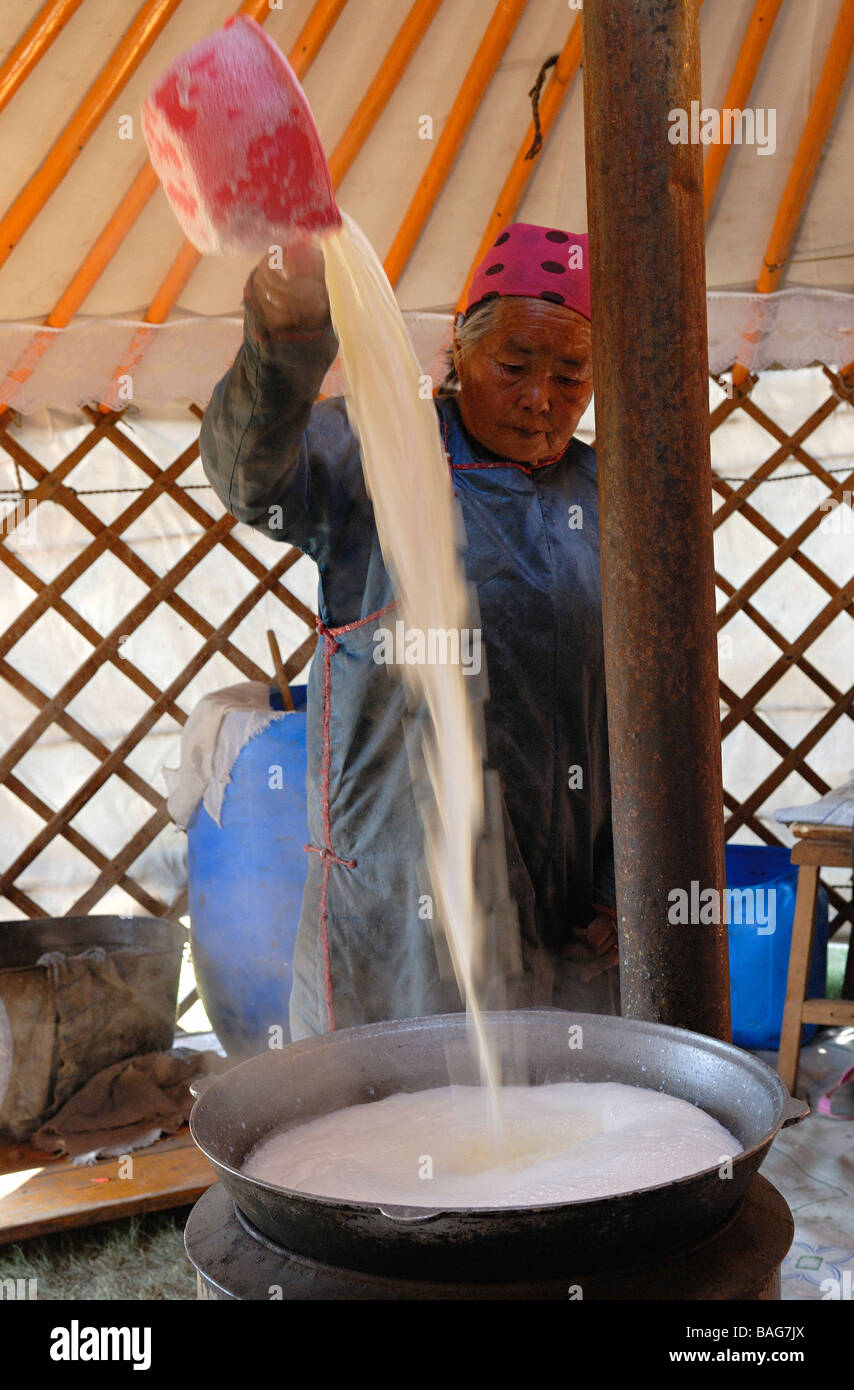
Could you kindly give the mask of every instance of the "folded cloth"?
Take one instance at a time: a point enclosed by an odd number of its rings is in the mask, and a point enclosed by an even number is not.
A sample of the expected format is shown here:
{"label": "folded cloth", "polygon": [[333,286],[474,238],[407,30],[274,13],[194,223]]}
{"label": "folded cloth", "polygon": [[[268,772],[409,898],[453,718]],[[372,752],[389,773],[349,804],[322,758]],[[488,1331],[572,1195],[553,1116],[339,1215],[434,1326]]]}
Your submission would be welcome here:
{"label": "folded cloth", "polygon": [[[106,990],[111,999],[133,1003],[133,990],[121,977],[114,962],[103,947],[92,947],[72,956],[59,951],[46,952],[35,963],[48,970],[54,992],[56,1011],[56,1049],[58,1056],[53,1092],[53,1105],[70,1099],[81,1079],[81,1070],[92,1050],[92,1037],[99,1037]],[[83,1074],[87,1078],[93,1069],[91,1065]]]}
{"label": "folded cloth", "polygon": [[835,826],[850,827],[854,826],[854,770],[852,770],[848,781],[829,791],[820,800],[805,806],[799,806],[779,809],[774,812],[775,819],[783,823],[825,824]]}
{"label": "folded cloth", "polygon": [[179,768],[163,768],[163,778],[168,791],[167,808],[174,822],[183,829],[187,827],[200,800],[213,820],[219,825],[223,800],[233,764],[242,748],[273,721],[285,717],[270,706],[270,688],[262,682],[242,682],[202,697],[191,713],[181,735]]}
{"label": "folded cloth", "polygon": [[144,1054],[109,1066],[92,1077],[32,1138],[33,1146],[51,1152],[68,1154],[76,1164],[93,1160],[100,1155],[118,1155],[146,1146],[165,1134],[175,1133],[187,1120],[193,1101],[188,1084],[199,1076],[226,1070],[230,1063],[217,1053],[177,1048],[169,1052]]}

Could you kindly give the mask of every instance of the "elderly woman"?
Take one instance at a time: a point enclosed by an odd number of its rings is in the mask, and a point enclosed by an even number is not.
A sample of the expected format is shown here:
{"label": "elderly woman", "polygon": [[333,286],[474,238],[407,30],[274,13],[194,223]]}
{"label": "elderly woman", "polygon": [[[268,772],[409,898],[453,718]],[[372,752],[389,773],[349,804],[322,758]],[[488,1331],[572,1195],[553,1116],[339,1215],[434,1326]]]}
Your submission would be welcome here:
{"label": "elderly woman", "polygon": [[[616,993],[613,863],[601,620],[595,455],[572,435],[592,395],[587,237],[517,223],[502,232],[474,276],[465,314],[457,319],[450,374],[435,403],[464,529],[466,574],[476,588],[490,694],[484,708],[488,763],[499,777],[511,893],[518,909],[517,966],[507,981],[510,1006],[544,1005],[612,1012]],[[225,505],[237,519],[303,550],[317,562],[320,646],[311,667],[308,697],[308,869],[296,950],[290,1020],[293,1038],[378,1020],[434,1013],[461,1006],[438,965],[419,879],[423,835],[406,744],[407,693],[399,671],[373,661],[378,630],[392,617],[395,597],[381,553],[358,449],[342,399],[313,403],[336,352],[320,253],[307,244],[294,248],[284,273],[261,262],[246,285],[244,344],[206,411],[200,439],[205,472]]]}

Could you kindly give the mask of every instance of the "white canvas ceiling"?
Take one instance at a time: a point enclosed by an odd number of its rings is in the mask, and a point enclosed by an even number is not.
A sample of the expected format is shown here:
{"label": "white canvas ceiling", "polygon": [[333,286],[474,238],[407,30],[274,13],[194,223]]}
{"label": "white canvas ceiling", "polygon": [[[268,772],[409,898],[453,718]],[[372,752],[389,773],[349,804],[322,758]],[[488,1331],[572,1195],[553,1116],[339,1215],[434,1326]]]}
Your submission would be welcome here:
{"label": "white canvas ceiling", "polygon": [[[138,120],[141,102],[157,75],[182,49],[219,26],[234,8],[234,0],[184,0],[0,272],[0,320],[35,320],[49,313],[147,157]],[[500,189],[530,120],[529,90],[544,59],[559,51],[578,12],[563,0],[530,0],[397,289],[404,309],[447,309],[454,305]],[[785,0],[753,87],[749,105],[776,110],[776,151],[767,156],[748,146],[733,147],[707,228],[708,287],[751,290],[755,285],[768,238],[837,18],[842,0]],[[386,253],[435,146],[418,136],[419,117],[430,114],[438,137],[495,6],[493,0],[445,0],[370,137],[339,188],[340,205],[364,227],[381,256]],[[37,167],[138,11],[137,0],[86,0],[0,116],[0,205],[8,208]],[[854,100],[850,73],[781,284],[854,291]],[[327,151],[333,150],[410,7],[411,0],[349,0],[303,81]],[[145,311],[182,243],[182,235],[159,188],[79,311],[86,316],[135,316]],[[586,230],[586,212],[581,81],[577,78],[541,157],[516,218]],[[702,11],[703,103],[721,108],[753,7],[753,0],[705,0]],[[236,312],[249,261],[206,259],[199,264],[173,311],[220,315]],[[265,29],[287,54],[312,8],[312,0],[273,0]],[[42,0],[1,0],[0,61],[41,8]],[[134,139],[119,139],[119,117],[133,116]]]}

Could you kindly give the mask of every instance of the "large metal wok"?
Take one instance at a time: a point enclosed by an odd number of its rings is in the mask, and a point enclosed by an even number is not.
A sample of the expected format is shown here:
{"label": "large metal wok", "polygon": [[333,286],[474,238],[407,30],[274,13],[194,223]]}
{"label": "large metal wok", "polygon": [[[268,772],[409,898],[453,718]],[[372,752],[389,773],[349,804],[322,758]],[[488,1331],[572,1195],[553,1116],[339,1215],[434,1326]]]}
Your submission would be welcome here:
{"label": "large metal wok", "polygon": [[[779,1129],[804,1117],[809,1108],[790,1097],[776,1073],[744,1051],[714,1039],[673,1027],[611,1017],[544,1010],[486,1015],[489,1032],[498,1037],[508,1081],[544,1084],[568,1080],[613,1081],[661,1090],[699,1105],[723,1124],[743,1145],[727,1178],[714,1168],[684,1179],[604,1199],[517,1209],[438,1210],[426,1207],[384,1207],[285,1190],[243,1175],[241,1165],[252,1148],[271,1132],[299,1124],[342,1107],[447,1084],[476,1078],[462,1014],[388,1022],[335,1032],[250,1059],[207,1084],[194,1105],[190,1121],[192,1137],[214,1167],[239,1210],[259,1232],[278,1245],[322,1262],[368,1272],[459,1281],[553,1278],[637,1263],[701,1238],[724,1224],[758,1169]],[[581,1025],[581,1047],[570,1047],[570,1027]]]}

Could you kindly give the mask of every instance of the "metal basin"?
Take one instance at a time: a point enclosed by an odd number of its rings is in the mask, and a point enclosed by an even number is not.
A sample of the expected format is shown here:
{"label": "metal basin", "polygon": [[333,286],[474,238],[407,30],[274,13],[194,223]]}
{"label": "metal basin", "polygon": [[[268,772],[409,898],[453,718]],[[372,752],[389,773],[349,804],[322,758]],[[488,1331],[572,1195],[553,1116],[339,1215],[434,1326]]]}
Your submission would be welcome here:
{"label": "metal basin", "polygon": [[[702,1238],[725,1222],[758,1169],[777,1131],[809,1113],[806,1105],[792,1099],[774,1071],[738,1048],[683,1029],[618,1018],[544,1010],[487,1014],[487,1027],[499,1041],[507,1081],[547,1084],[564,1081],[613,1081],[663,1091],[696,1104],[722,1123],[743,1145],[725,1179],[713,1168],[687,1178],[608,1198],[525,1208],[453,1210],[391,1207],[326,1198],[276,1187],[244,1175],[240,1167],[251,1149],[265,1136],[347,1106],[448,1084],[449,1070],[455,1081],[476,1081],[463,1014],[387,1022],[332,1033],[250,1059],[209,1083],[194,1105],[190,1121],[192,1137],[212,1163],[239,1210],[264,1236],[293,1252],[346,1268],[407,1277],[486,1281],[556,1277],[634,1263]],[[582,1047],[570,1048],[568,1028],[581,1025]]]}

